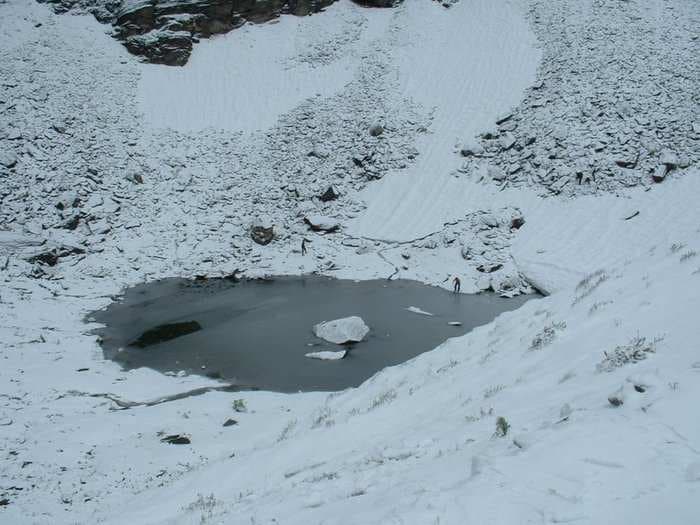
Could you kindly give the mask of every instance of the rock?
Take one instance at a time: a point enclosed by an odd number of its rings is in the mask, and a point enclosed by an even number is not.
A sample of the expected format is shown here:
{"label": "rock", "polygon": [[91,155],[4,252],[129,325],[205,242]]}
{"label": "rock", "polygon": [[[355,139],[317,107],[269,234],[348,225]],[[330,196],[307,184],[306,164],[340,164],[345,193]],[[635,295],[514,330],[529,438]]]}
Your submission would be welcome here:
{"label": "rock", "polygon": [[499,270],[504,266],[500,263],[482,263],[476,267],[477,271],[484,273],[492,273]]}
{"label": "rock", "polygon": [[339,195],[335,190],[333,186],[329,186],[327,190],[319,197],[322,202],[327,202],[335,200],[339,197]]}
{"label": "rock", "polygon": [[623,406],[625,400],[624,391],[624,387],[620,387],[619,389],[612,393],[608,396],[608,400],[611,405],[615,407]]}
{"label": "rock", "polygon": [[502,181],[506,179],[506,174],[503,170],[496,166],[489,165],[487,169],[488,176],[495,181]]}
{"label": "rock", "polygon": [[182,31],[177,32],[164,30],[156,30],[143,35],[137,35],[129,37],[125,41],[125,47],[133,54],[145,57],[148,62],[173,66],[182,66],[186,64],[190,56],[192,49],[193,41],[190,33]]}
{"label": "rock", "polygon": [[36,236],[10,231],[0,231],[0,252],[4,254],[20,252],[32,248],[39,246],[44,242],[42,239]]}
{"label": "rock", "polygon": [[499,144],[502,150],[508,150],[515,145],[516,141],[515,137],[512,133],[508,132],[503,135],[499,140]]}
{"label": "rock", "polygon": [[663,182],[668,172],[668,166],[664,164],[659,164],[655,169],[652,175],[653,182],[659,183]]}
{"label": "rock", "polygon": [[380,124],[375,124],[370,127],[369,132],[371,136],[376,137],[384,133],[384,127]]}
{"label": "rock", "polygon": [[678,156],[674,153],[668,150],[665,150],[661,152],[659,159],[660,163],[666,166],[669,170],[677,168],[679,164],[679,160]]}
{"label": "rock", "polygon": [[71,231],[76,230],[80,222],[81,216],[80,214],[75,214],[67,219],[61,226],[61,228],[66,229]]}
{"label": "rock", "polygon": [[0,166],[3,166],[8,169],[13,167],[18,163],[18,159],[15,153],[11,151],[0,151]]}
{"label": "rock", "polygon": [[70,208],[77,207],[80,203],[80,199],[75,191],[68,191],[61,194],[56,201],[55,206],[57,209],[62,211]]}
{"label": "rock", "polygon": [[340,360],[346,357],[347,353],[347,350],[343,350],[341,351],[323,351],[307,353],[306,352],[305,357],[313,359],[322,360]]}
{"label": "rock", "polygon": [[475,142],[470,142],[463,145],[460,151],[460,154],[465,157],[480,155],[484,153],[484,148],[479,143]]}
{"label": "rock", "polygon": [[139,348],[143,348],[180,337],[199,331],[203,327],[196,321],[188,321],[184,322],[173,323],[160,325],[145,332],[128,346],[134,346]]}
{"label": "rock", "polygon": [[523,216],[518,214],[514,214],[514,215],[511,219],[510,228],[515,230],[519,229],[525,224],[525,220]]}
{"label": "rock", "polygon": [[161,442],[178,445],[185,444],[190,444],[191,442],[189,436],[182,434],[175,434],[169,435],[161,438]]}
{"label": "rock", "polygon": [[369,328],[360,317],[355,316],[348,317],[320,323],[314,326],[314,332],[317,337],[336,344],[352,343],[362,341],[369,331]]}
{"label": "rock", "polygon": [[497,218],[493,214],[489,213],[485,213],[479,217],[480,222],[485,226],[489,228],[494,228],[498,227],[499,223]]}
{"label": "rock", "polygon": [[502,114],[496,118],[496,125],[500,125],[506,122],[511,119],[513,115],[511,112],[507,112]]}
{"label": "rock", "polygon": [[457,327],[462,326],[462,322],[458,321],[450,321],[446,323],[450,326],[454,326]]}
{"label": "rock", "polygon": [[264,246],[270,244],[274,237],[274,226],[267,227],[260,225],[251,227],[250,234],[252,240],[258,244]]}
{"label": "rock", "polygon": [[86,252],[81,248],[61,245],[57,247],[39,252],[32,255],[27,258],[27,262],[34,264],[37,263],[49,266],[55,266],[61,258],[72,255],[83,254]]}
{"label": "rock", "polygon": [[561,420],[565,420],[569,418],[572,413],[572,409],[568,403],[565,403],[560,409],[559,418],[560,416]]}
{"label": "rock", "polygon": [[228,427],[233,426],[238,424],[238,423],[235,419],[229,418],[223,423],[223,427]]}
{"label": "rock", "polygon": [[330,233],[338,231],[340,228],[340,223],[336,220],[330,217],[318,215],[312,215],[304,218],[304,221],[313,231]]}
{"label": "rock", "polygon": [[615,160],[616,165],[622,168],[628,169],[632,169],[636,167],[639,157],[639,153],[635,156],[629,155],[617,158]]}

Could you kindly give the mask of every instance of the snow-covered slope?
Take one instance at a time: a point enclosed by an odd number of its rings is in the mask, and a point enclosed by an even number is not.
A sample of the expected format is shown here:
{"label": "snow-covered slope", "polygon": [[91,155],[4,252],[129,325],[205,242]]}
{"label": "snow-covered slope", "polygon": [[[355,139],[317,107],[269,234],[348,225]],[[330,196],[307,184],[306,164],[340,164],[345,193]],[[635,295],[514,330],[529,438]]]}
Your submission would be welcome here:
{"label": "snow-covered slope", "polygon": [[[596,63],[598,31],[589,34],[585,21],[617,8],[627,36],[656,25],[659,57],[688,56],[682,83],[699,80],[691,49],[697,46],[698,3],[681,0],[652,0],[644,5],[613,0],[461,1],[450,5],[411,0],[393,10],[367,10],[342,0],[318,16],[247,28],[198,44],[189,64],[179,71],[138,63],[89,16],[56,15],[45,6],[22,0],[0,1],[0,384],[0,523],[452,524],[473,523],[695,523],[700,485],[700,424],[695,416],[699,387],[700,220],[696,210],[700,179],[697,165],[674,168],[660,185],[640,171],[599,188],[616,190],[575,198],[543,197],[540,180],[494,179],[484,165],[500,163],[498,148],[476,160],[459,158],[459,148],[485,130],[506,141],[511,133],[494,121],[544,81],[548,97],[578,82],[576,69],[552,66],[575,41],[587,64]],[[219,384],[201,376],[166,376],[144,369],[126,372],[104,358],[84,315],[109,303],[125,286],[163,277],[231,274],[236,268],[248,275],[317,272],[348,278],[404,277],[444,286],[451,275],[461,275],[466,293],[492,288],[508,295],[535,287],[550,294],[405,364],[382,371],[359,388],[332,394],[210,391]],[[664,90],[663,120],[605,119],[605,130],[589,118],[579,133],[600,133],[612,145],[622,130],[646,138],[639,154],[649,164],[681,133],[683,150],[700,139],[697,93]],[[619,78],[606,70],[593,85],[602,92],[634,93],[635,77]],[[338,233],[311,232],[303,220],[318,214],[342,225]],[[263,247],[251,240],[249,226],[274,224],[275,240]],[[546,12],[562,17],[569,32],[542,32]],[[575,109],[591,91],[574,89],[565,99]],[[553,146],[560,162],[578,145],[560,141]],[[190,445],[170,445],[162,437],[188,434]],[[524,129],[533,110],[530,104],[516,110]],[[325,202],[318,198],[332,184],[340,198]],[[303,237],[312,239],[306,257],[298,250]],[[600,111],[619,106],[602,96]],[[557,99],[552,112],[564,112],[566,104]]]}

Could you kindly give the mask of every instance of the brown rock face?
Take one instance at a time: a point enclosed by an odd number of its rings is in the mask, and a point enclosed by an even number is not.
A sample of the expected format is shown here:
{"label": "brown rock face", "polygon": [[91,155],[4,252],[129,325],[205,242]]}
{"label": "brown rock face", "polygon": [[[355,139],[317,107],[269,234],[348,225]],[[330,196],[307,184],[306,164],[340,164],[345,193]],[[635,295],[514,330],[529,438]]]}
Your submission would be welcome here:
{"label": "brown rock face", "polygon": [[278,17],[282,14],[292,14],[300,16],[318,12],[336,0],[266,0],[262,1],[248,0],[153,0],[147,1],[131,0],[117,15],[114,24],[117,28],[118,38],[123,39],[128,51],[144,57],[149,62],[170,65],[184,65],[189,58],[193,43],[198,38],[206,38],[216,34],[226,33],[248,22],[255,23],[262,23]]}
{"label": "brown rock face", "polygon": [[[247,23],[262,23],[286,14],[304,16],[319,12],[337,0],[41,0],[36,1],[52,5],[55,11],[61,13],[71,10],[80,10],[93,13],[99,21],[112,23],[115,27],[115,35],[131,53],[143,57],[147,62],[177,66],[186,64],[197,39],[228,32]],[[393,7],[403,0],[353,0],[358,4],[369,7]]]}

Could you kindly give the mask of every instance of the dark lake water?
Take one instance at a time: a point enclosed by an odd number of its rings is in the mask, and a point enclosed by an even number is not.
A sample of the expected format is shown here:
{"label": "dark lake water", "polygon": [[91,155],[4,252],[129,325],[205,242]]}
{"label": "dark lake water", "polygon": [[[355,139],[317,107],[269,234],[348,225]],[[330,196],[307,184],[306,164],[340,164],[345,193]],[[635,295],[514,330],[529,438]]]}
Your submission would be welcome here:
{"label": "dark lake water", "polygon": [[[247,280],[236,283],[224,280],[195,281],[171,279],[140,285],[127,290],[121,300],[89,316],[106,327],[98,330],[106,358],[115,360],[127,368],[149,367],[162,372],[185,372],[217,377],[242,386],[282,392],[336,390],[357,386],[383,368],[401,363],[436,347],[447,338],[462,335],[477,326],[488,323],[501,312],[516,309],[533,296],[505,299],[492,294],[467,295],[457,294],[411,281],[356,281],[310,276],[306,277],[279,277],[269,281]],[[314,336],[313,327],[316,323],[353,315],[361,316],[371,329],[365,340],[348,347],[328,343]],[[156,342],[161,334],[143,334],[157,327],[177,323],[188,333],[166,341]],[[306,353],[327,350],[351,349],[343,360],[322,361],[305,357]],[[409,306],[434,314],[429,316],[408,311]],[[461,326],[451,326],[448,322],[462,322]]]}

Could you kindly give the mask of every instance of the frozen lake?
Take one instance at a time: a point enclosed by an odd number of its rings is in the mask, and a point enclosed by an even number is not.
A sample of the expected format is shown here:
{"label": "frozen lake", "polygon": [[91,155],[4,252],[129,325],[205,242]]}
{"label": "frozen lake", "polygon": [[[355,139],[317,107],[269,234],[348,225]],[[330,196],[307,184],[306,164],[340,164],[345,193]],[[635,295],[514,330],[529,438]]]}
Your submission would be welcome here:
{"label": "frozen lake", "polygon": [[[515,309],[534,296],[505,299],[492,294],[468,295],[452,293],[412,281],[356,281],[307,276],[303,277],[279,277],[269,281],[247,280],[236,283],[219,279],[198,282],[180,279],[170,279],[137,286],[126,291],[123,299],[91,316],[106,326],[97,332],[102,337],[105,357],[116,361],[126,368],[148,367],[164,372],[205,374],[243,386],[282,392],[336,390],[357,386],[383,368],[401,363],[436,347],[447,338],[462,335],[477,326],[486,324],[502,312]],[[313,332],[313,326],[320,322],[353,315],[362,317],[371,330],[364,340],[351,346],[340,346],[318,339]],[[345,358],[337,361],[323,361],[304,357],[308,352],[349,350]],[[159,333],[147,332],[164,325],[176,325],[184,335],[158,342],[159,337],[177,335],[172,327]]]}

